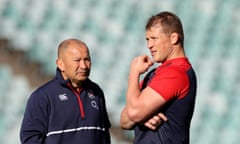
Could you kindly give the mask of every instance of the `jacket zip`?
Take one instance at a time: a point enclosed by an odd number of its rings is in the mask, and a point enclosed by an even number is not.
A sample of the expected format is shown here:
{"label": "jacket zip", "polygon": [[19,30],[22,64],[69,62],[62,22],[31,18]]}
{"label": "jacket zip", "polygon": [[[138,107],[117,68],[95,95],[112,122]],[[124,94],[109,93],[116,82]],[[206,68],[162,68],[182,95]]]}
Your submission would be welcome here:
{"label": "jacket zip", "polygon": [[82,90],[81,88],[79,93],[77,93],[77,92],[72,86],[69,82],[68,85],[70,88],[74,93],[78,100],[79,107],[81,116],[81,118],[84,118],[85,117],[85,113],[84,113],[82,101],[80,95],[80,94]]}

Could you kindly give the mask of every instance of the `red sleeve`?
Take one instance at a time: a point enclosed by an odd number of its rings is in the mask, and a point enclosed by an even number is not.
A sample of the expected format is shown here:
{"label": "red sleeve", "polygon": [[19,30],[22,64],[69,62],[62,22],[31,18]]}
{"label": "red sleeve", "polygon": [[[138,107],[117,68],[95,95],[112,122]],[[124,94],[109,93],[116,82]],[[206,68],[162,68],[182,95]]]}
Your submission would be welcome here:
{"label": "red sleeve", "polygon": [[139,86],[141,88],[142,88],[143,82],[143,80],[141,80]]}
{"label": "red sleeve", "polygon": [[150,87],[153,89],[163,97],[167,101],[175,97],[179,98],[183,98],[187,93],[189,88],[189,81],[187,75],[185,71],[181,71],[174,68],[167,68],[169,69],[158,70],[148,85]]}

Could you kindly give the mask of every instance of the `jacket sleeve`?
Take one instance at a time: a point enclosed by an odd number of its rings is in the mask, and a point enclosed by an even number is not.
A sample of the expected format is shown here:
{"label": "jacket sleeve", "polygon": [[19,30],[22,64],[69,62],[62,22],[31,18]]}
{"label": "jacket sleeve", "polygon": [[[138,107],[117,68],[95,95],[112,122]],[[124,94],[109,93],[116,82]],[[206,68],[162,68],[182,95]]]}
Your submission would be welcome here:
{"label": "jacket sleeve", "polygon": [[48,104],[47,100],[42,92],[34,92],[30,97],[27,103],[26,109],[24,115],[21,127],[20,134],[21,143],[24,144],[44,144],[46,136],[48,124],[48,114],[47,116],[48,110]]}

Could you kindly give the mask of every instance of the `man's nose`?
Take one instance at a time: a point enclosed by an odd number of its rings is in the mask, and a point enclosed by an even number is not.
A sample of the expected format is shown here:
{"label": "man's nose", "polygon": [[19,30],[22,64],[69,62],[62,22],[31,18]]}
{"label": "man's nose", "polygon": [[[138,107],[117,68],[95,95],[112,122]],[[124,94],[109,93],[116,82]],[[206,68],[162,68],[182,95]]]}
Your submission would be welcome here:
{"label": "man's nose", "polygon": [[150,50],[153,46],[153,42],[152,41],[148,41],[147,44],[147,46]]}
{"label": "man's nose", "polygon": [[87,66],[86,62],[82,60],[79,62],[80,67],[82,68],[86,68]]}

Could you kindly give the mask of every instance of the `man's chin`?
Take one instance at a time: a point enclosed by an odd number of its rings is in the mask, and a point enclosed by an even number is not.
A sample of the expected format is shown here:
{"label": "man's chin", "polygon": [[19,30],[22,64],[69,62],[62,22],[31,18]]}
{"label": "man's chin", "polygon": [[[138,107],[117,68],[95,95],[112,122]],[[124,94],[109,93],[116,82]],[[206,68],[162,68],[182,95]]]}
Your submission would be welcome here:
{"label": "man's chin", "polygon": [[83,81],[87,80],[88,76],[83,76],[85,77],[81,77],[77,80],[79,81]]}

